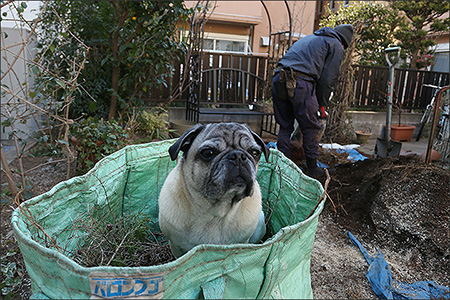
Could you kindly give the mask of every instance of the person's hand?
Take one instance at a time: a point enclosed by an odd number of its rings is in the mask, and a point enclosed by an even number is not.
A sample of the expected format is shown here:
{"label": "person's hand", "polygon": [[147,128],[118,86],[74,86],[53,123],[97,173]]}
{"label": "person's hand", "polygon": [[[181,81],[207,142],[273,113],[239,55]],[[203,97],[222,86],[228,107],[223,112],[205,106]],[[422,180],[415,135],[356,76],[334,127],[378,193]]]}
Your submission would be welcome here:
{"label": "person's hand", "polygon": [[320,106],[319,109],[319,111],[317,112],[319,119],[324,119],[328,117],[328,112],[326,112],[324,106]]}

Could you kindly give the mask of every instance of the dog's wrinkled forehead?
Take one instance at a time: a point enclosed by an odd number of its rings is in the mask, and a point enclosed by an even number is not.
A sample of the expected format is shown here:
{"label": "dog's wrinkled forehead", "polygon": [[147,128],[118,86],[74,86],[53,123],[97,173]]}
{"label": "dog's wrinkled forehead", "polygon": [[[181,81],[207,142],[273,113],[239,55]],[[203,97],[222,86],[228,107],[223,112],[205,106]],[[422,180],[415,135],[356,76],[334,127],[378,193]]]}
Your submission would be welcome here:
{"label": "dog's wrinkled forehead", "polygon": [[189,149],[193,148],[197,150],[205,150],[208,146],[214,149],[208,149],[211,150],[222,151],[226,149],[239,149],[245,151],[252,150],[252,148],[260,148],[264,154],[267,162],[270,153],[269,148],[265,145],[264,141],[245,124],[233,123],[217,123],[205,125],[198,124],[184,133],[169,149],[170,158],[174,161],[177,157],[179,152],[182,151],[185,157],[190,152]]}
{"label": "dog's wrinkled forehead", "polygon": [[241,124],[229,123],[220,123],[218,124],[209,124],[206,130],[202,131],[203,138],[198,140],[200,147],[208,145],[217,147],[221,148],[244,149],[253,146],[257,146],[257,144],[252,136],[251,132],[247,126]]}

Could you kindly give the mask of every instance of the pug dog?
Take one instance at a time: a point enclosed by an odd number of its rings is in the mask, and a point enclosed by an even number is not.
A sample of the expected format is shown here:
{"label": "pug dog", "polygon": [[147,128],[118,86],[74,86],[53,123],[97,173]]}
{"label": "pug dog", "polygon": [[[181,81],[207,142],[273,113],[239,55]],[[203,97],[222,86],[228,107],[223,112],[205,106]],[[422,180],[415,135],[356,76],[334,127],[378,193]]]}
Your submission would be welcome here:
{"label": "pug dog", "polygon": [[175,257],[179,257],[197,245],[204,244],[217,244],[254,243],[260,240],[265,234],[265,226],[264,215],[262,211],[260,186],[256,180],[256,175],[259,161],[263,153],[267,162],[269,155],[269,149],[258,135],[251,130],[247,125],[235,123],[217,123],[205,125],[198,124],[183,134],[169,149],[170,159],[177,160],[180,151],[184,152],[179,159],[176,166],[169,174],[163,185],[159,198],[159,224],[164,235],[168,238],[171,249]]}

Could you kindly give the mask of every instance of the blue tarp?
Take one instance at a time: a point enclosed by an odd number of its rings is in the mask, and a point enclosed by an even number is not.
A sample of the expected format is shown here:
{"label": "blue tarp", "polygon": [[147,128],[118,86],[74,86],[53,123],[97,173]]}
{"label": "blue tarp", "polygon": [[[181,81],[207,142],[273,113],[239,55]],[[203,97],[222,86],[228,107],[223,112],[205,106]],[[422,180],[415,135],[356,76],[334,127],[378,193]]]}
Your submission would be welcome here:
{"label": "blue tarp", "polygon": [[420,281],[409,284],[403,283],[393,280],[390,269],[381,252],[378,249],[378,254],[373,258],[362,245],[348,230],[347,232],[351,240],[360,250],[369,264],[369,268],[366,275],[371,285],[373,290],[378,297],[382,299],[450,299],[450,292],[449,287],[442,286],[432,281]]}
{"label": "blue tarp", "polygon": [[337,149],[335,150],[339,153],[347,152],[349,155],[347,159],[352,161],[353,162],[358,161],[362,161],[367,159],[369,158],[365,156],[358,152],[357,150],[353,149]]}
{"label": "blue tarp", "polygon": [[[369,158],[363,155],[353,148],[349,148],[352,147],[357,147],[360,145],[352,145],[342,146],[338,144],[324,144],[321,146],[325,149],[329,149],[330,150],[332,149],[339,153],[341,153],[345,152],[349,154],[347,158],[349,160],[353,162],[358,161],[362,161],[367,159]],[[277,149],[277,144],[274,142],[270,142],[266,145],[270,148]],[[327,165],[320,162],[317,162],[318,166],[322,168],[328,168],[328,166]]]}

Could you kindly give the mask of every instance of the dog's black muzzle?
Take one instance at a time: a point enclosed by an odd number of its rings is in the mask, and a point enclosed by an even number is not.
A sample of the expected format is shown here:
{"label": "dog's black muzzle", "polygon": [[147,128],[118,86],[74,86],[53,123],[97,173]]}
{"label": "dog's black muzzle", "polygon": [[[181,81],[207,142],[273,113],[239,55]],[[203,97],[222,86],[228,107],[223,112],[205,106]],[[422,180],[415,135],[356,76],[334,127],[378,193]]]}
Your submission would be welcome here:
{"label": "dog's black muzzle", "polygon": [[205,188],[205,195],[210,199],[216,201],[223,201],[232,200],[233,202],[237,202],[247,197],[252,195],[255,177],[255,168],[253,160],[245,152],[238,150],[233,150],[222,157],[213,170],[212,175]]}
{"label": "dog's black muzzle", "polygon": [[243,151],[235,150],[227,154],[225,158],[228,160],[230,170],[228,180],[230,186],[244,184],[246,188],[245,187],[244,196],[246,197],[251,195],[253,187],[253,183],[254,179],[252,175],[251,164],[246,154]]}

